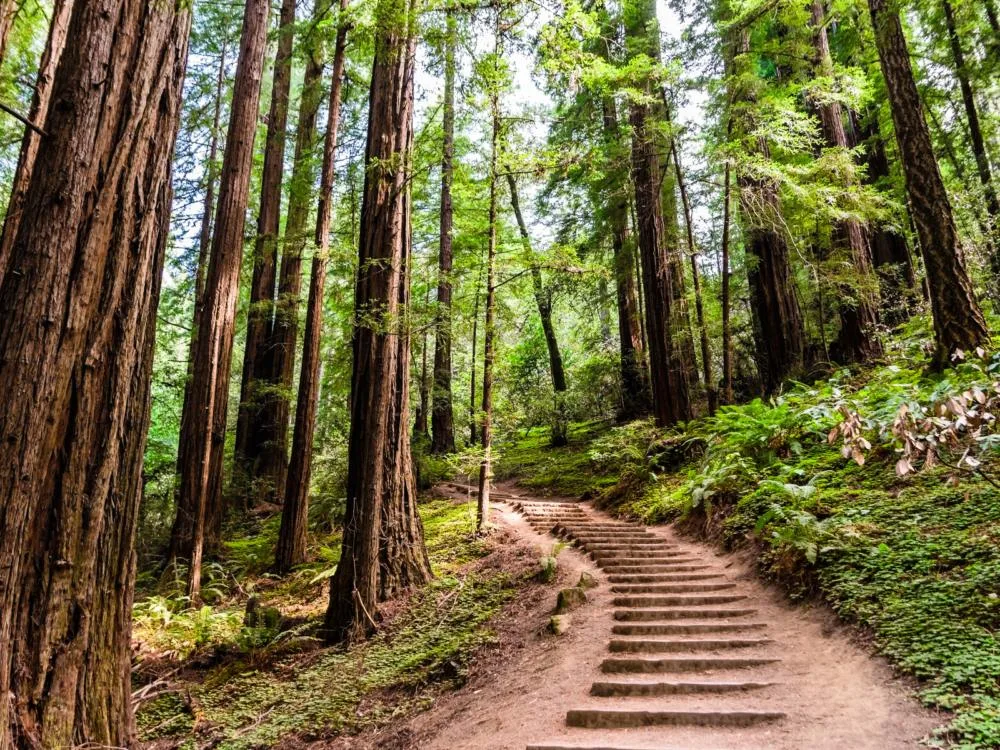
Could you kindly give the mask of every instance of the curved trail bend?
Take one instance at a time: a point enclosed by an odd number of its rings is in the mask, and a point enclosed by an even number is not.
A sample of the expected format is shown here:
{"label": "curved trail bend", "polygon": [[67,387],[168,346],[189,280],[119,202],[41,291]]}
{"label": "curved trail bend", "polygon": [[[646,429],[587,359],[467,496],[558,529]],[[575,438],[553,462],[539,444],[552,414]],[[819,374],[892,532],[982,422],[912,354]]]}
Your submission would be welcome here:
{"label": "curved trail bend", "polygon": [[574,544],[559,555],[560,581],[570,586],[584,569],[593,573],[599,584],[588,592],[588,603],[571,614],[571,629],[564,636],[534,636],[500,666],[411,722],[419,747],[431,750],[754,750],[893,750],[914,747],[942,719],[921,707],[881,660],[870,657],[829,614],[790,606],[779,593],[759,584],[741,561],[676,536],[669,527],[646,527],[613,519],[583,503],[535,498],[510,495],[494,509],[495,523],[508,526],[546,551],[561,538]]}

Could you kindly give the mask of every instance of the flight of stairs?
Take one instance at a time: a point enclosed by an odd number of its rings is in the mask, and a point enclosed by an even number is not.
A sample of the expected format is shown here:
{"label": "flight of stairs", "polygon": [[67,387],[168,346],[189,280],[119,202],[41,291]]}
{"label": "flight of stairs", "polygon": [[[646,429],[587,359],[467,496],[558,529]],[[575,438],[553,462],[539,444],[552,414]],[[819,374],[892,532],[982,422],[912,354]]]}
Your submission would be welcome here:
{"label": "flight of stairs", "polygon": [[744,728],[779,722],[786,714],[758,701],[773,683],[768,678],[768,669],[780,660],[775,643],[766,637],[767,624],[754,620],[755,610],[721,569],[637,524],[607,519],[579,503],[515,500],[511,503],[536,531],[557,536],[585,551],[606,574],[613,593],[608,654],[599,667],[603,678],[592,683],[588,704],[567,711],[566,726],[592,730],[593,744],[569,745],[559,742],[529,746],[527,750],[623,750],[635,729],[662,728],[663,741],[669,741],[672,727]]}

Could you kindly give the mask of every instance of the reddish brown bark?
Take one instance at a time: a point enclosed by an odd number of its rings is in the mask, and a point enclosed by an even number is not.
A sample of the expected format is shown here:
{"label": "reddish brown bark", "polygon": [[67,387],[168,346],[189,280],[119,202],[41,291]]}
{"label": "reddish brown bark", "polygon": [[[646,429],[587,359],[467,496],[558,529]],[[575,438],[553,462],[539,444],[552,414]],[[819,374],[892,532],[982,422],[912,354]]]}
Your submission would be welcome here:
{"label": "reddish brown bark", "polygon": [[[861,285],[856,289],[846,287],[840,290],[840,329],[836,346],[840,359],[847,362],[869,362],[882,356],[883,350],[877,334],[878,319],[876,293],[877,282],[873,274],[870,252],[862,226],[856,220],[847,219],[835,223],[832,233],[832,245],[834,250],[846,251]],[[812,0],[813,39],[816,57],[815,65],[817,74],[831,80],[835,74],[825,23],[825,9],[823,0]],[[839,103],[829,97],[818,104],[822,132],[828,146],[845,150],[850,147],[843,123],[843,112]]]}
{"label": "reddish brown bark", "polygon": [[432,452],[436,454],[450,453],[455,451],[454,420],[452,398],[452,359],[451,354],[452,326],[453,207],[451,194],[454,170],[454,134],[457,24],[454,8],[448,8],[446,23],[444,99],[442,121],[443,137],[442,150],[439,249],[439,273],[437,291],[437,306],[435,322],[435,351],[433,372],[432,417]]}
{"label": "reddish brown bark", "polygon": [[950,201],[939,170],[912,70],[906,41],[897,10],[888,0],[868,0],[882,71],[886,82],[912,217],[921,245],[934,322],[936,350],[934,360],[936,366],[945,366],[956,349],[971,350],[989,341],[989,333],[965,267]]}
{"label": "reddish brown bark", "polygon": [[302,257],[307,239],[307,227],[314,175],[312,152],[316,137],[316,119],[322,99],[321,79],[323,68],[321,34],[318,25],[330,10],[329,0],[321,0],[315,4],[311,26],[304,36],[302,44],[306,59],[298,117],[294,157],[289,189],[289,200],[281,256],[279,281],[273,319],[266,342],[262,383],[266,392],[259,400],[260,410],[256,427],[258,454],[251,471],[251,480],[260,490],[265,500],[282,501],[288,466],[288,432],[298,333],[300,297],[302,280]]}
{"label": "reddish brown bark", "polygon": [[255,466],[267,440],[262,423],[263,396],[259,392],[268,370],[267,343],[273,322],[277,275],[277,253],[280,228],[282,184],[289,105],[296,5],[295,0],[282,0],[279,22],[279,32],[273,68],[272,88],[266,135],[261,183],[261,190],[247,326],[235,444],[235,462],[237,485],[248,491],[251,478],[256,475]]}
{"label": "reddish brown bark", "polygon": [[201,562],[206,540],[217,539],[223,514],[222,495],[222,464],[225,439],[229,380],[243,244],[243,231],[248,198],[267,28],[268,3],[264,0],[247,0],[233,93],[233,99],[220,179],[219,196],[203,305],[199,322],[191,390],[182,419],[181,443],[185,445],[184,461],[179,466],[180,482],[176,517],[171,536],[170,558],[189,561],[189,593],[194,600],[199,597]]}
{"label": "reddish brown bark", "polygon": [[[56,0],[52,12],[52,19],[45,49],[41,58],[31,109],[28,118],[32,123],[43,123],[47,116],[53,81],[58,63],[65,45],[72,5],[72,0]],[[18,163],[11,188],[0,245],[0,283],[3,278],[21,216],[25,197],[30,181],[32,170],[42,136],[30,127],[25,129]],[[0,46],[0,62],[3,58],[3,50]],[[0,28],[0,37],[4,33]]]}
{"label": "reddish brown bark", "polygon": [[723,403],[734,404],[733,371],[733,351],[731,317],[731,285],[730,254],[731,198],[731,165],[727,159],[724,171],[722,235],[721,240],[721,257],[722,273],[721,296],[723,365]]}
{"label": "reddish brown bark", "polygon": [[[777,188],[771,181],[755,176],[744,169],[738,171],[736,177],[739,190],[739,204],[744,233],[744,242],[748,258],[748,274],[758,370],[765,395],[775,392],[787,378],[798,373],[802,369],[805,344],[804,326],[792,275],[788,244],[782,228],[784,224]],[[756,150],[764,159],[769,156],[768,145],[763,139],[747,136],[753,129],[749,105],[754,101],[753,91],[740,87],[736,74],[752,64],[749,53],[749,32],[743,28],[730,43],[727,64],[732,90],[729,97],[743,115],[732,119],[733,132],[747,140],[746,148]]]}
{"label": "reddish brown bark", "polygon": [[313,442],[320,385],[322,322],[335,172],[335,160],[347,37],[349,27],[344,15],[349,1],[340,0],[340,19],[334,54],[317,210],[315,237],[316,250],[312,261],[309,294],[293,440],[276,554],[276,569],[286,571],[306,561],[309,499]]}
{"label": "reddish brown bark", "polygon": [[[689,363],[685,360],[683,343],[676,329],[679,313],[675,301],[679,299],[676,273],[667,250],[662,201],[664,197],[657,150],[658,132],[648,104],[640,100],[630,102],[630,122],[632,126],[632,172],[635,194],[635,208],[645,303],[645,313],[653,410],[657,423],[663,426],[691,418],[689,389]],[[659,60],[659,39],[654,4],[649,0],[635,0],[624,7],[626,35],[632,54],[646,55],[653,60]],[[651,85],[647,83],[647,94],[652,92]]]}
{"label": "reddish brown bark", "polygon": [[150,375],[156,308],[170,216],[172,153],[177,131],[190,16],[183,6],[134,0],[76,0],[69,22],[65,52],[54,76],[45,138],[38,145],[0,296],[0,532],[0,749],[131,745],[132,735],[129,643],[135,566],[134,538],[142,485],[142,461],[149,416]]}
{"label": "reddish brown bark", "polygon": [[417,505],[408,427],[410,337],[403,325],[410,297],[408,281],[411,258],[409,177],[413,130],[413,83],[416,13],[416,0],[380,0],[375,13],[381,24],[377,30],[369,97],[368,133],[365,160],[366,170],[360,226],[359,260],[355,292],[355,311],[345,527],[341,558],[332,581],[325,625],[329,641],[362,639],[376,627],[377,603],[431,577]]}

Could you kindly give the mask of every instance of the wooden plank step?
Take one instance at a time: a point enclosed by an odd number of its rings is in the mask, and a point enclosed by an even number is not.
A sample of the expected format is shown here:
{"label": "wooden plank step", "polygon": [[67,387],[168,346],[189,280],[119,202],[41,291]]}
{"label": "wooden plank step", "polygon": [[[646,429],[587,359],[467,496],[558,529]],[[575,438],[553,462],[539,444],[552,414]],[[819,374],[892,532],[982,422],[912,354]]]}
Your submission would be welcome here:
{"label": "wooden plank step", "polygon": [[612,563],[600,566],[609,574],[655,574],[685,572],[693,572],[709,570],[713,567],[707,564],[700,564],[688,562],[680,562],[676,560],[670,564],[652,564],[648,563],[639,565]]}
{"label": "wooden plank step", "polygon": [[724,650],[767,646],[773,643],[772,639],[760,638],[697,639],[693,640],[656,640],[643,638],[641,639],[614,639],[609,644],[609,650],[614,653],[676,653],[711,650]]}
{"label": "wooden plank step", "polygon": [[655,697],[673,695],[713,694],[740,692],[766,688],[774,684],[769,682],[753,682],[749,681],[727,682],[651,681],[629,682],[603,681],[593,683],[590,694],[599,697]]}
{"label": "wooden plank step", "polygon": [[614,619],[620,621],[667,621],[681,619],[725,619],[748,616],[756,614],[758,610],[751,608],[718,608],[709,610],[675,609],[664,610],[656,609],[623,609],[614,611]]}
{"label": "wooden plank step", "polygon": [[575,709],[567,712],[567,725],[575,727],[600,728],[631,728],[657,726],[678,726],[745,727],[779,720],[785,717],[785,713],[762,711],[681,711],[659,710],[659,711],[599,709]]}
{"label": "wooden plank step", "polygon": [[729,582],[695,582],[684,583],[650,583],[628,584],[614,584],[611,588],[612,593],[635,594],[659,594],[708,592],[733,589],[737,584]]}
{"label": "wooden plank step", "polygon": [[775,658],[709,657],[679,657],[657,658],[624,657],[605,659],[600,666],[603,673],[670,673],[700,671],[745,669],[765,666],[781,661]]}
{"label": "wooden plank step", "polygon": [[654,595],[646,596],[618,596],[614,598],[612,604],[617,607],[676,607],[725,604],[745,600],[748,596],[737,594],[727,594],[723,595],[694,595],[658,596]]}
{"label": "wooden plank step", "polygon": [[691,581],[701,581],[725,578],[725,573],[696,573],[671,573],[647,574],[641,573],[608,575],[608,581],[614,584],[630,584],[680,582]]}
{"label": "wooden plank step", "polygon": [[591,556],[598,560],[605,560],[618,559],[647,561],[648,560],[662,560],[669,561],[674,558],[684,557],[690,553],[681,550],[661,549],[655,547],[651,548],[639,548],[612,550],[594,550],[590,551]]}
{"label": "wooden plank step", "polygon": [[733,623],[709,622],[707,623],[663,623],[641,624],[615,624],[612,628],[612,634],[630,636],[652,636],[689,635],[734,632],[745,630],[761,630],[767,628],[767,623],[754,622],[746,623]]}

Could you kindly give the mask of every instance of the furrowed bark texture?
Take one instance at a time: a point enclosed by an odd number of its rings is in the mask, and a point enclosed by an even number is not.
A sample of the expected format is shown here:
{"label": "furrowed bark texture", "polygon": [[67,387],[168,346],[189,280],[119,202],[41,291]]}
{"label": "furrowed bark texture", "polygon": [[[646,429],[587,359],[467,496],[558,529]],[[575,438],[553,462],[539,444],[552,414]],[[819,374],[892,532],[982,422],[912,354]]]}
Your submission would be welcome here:
{"label": "furrowed bark texture", "polygon": [[132,745],[130,635],[135,563],[134,539],[142,484],[142,460],[149,417],[150,376],[156,308],[170,216],[172,151],[176,136],[190,22],[188,10],[169,3],[150,4],[142,0],[76,0],[69,22],[66,47],[53,78],[44,138],[38,146],[0,297],[0,608],[0,749]]}
{"label": "furrowed bark texture", "polygon": [[[679,316],[673,303],[677,299],[676,278],[664,243],[665,237],[662,201],[660,166],[657,150],[656,124],[651,115],[651,107],[640,101],[631,101],[630,106],[630,122],[632,126],[632,172],[635,194],[636,221],[645,300],[646,333],[648,344],[651,389],[654,415],[658,424],[664,426],[691,418],[689,377],[690,369],[684,357],[682,335],[673,329]],[[659,41],[654,4],[646,0],[636,0],[626,7],[626,35],[633,53],[647,55],[655,61],[659,58]]]}
{"label": "furrowed bark texture", "polygon": [[316,251],[313,257],[293,439],[276,554],[276,569],[286,571],[306,561],[309,497],[313,443],[320,385],[322,321],[331,219],[337,141],[348,26],[343,14],[347,7],[347,0],[340,0],[341,17],[335,46],[320,183],[315,234]]}
{"label": "furrowed bark texture", "polygon": [[277,278],[277,257],[280,228],[282,187],[290,94],[296,1],[283,0],[281,5],[278,37],[273,68],[272,89],[265,144],[260,203],[255,244],[239,409],[236,432],[235,453],[238,482],[244,485],[250,502],[250,479],[255,473],[255,465],[267,439],[262,424],[260,384],[267,372],[267,342],[272,328]]}
{"label": "furrowed bark texture", "polygon": [[457,24],[454,8],[448,8],[446,22],[444,99],[442,117],[443,139],[441,173],[439,253],[439,271],[435,328],[435,350],[433,370],[432,414],[431,421],[432,435],[431,452],[437,454],[451,453],[455,451],[454,418],[452,400],[452,368],[451,345],[453,328],[452,321],[453,208],[451,192],[453,181]]}
{"label": "furrowed bark texture", "polygon": [[[765,394],[774,393],[788,377],[793,376],[802,368],[805,343],[803,322],[792,276],[787,239],[782,232],[783,220],[776,186],[766,179],[757,177],[743,168],[737,172],[736,180],[739,191],[739,206],[743,224],[745,245],[748,256],[748,276],[758,369]],[[743,117],[734,118],[733,128],[737,135],[752,131],[747,105],[754,103],[755,94],[748,85],[736,82],[730,96],[732,103],[742,105]],[[734,74],[749,65],[749,34],[745,29],[738,33],[727,63],[731,81],[736,80]],[[761,138],[748,145],[767,157],[768,146]]]}
{"label": "furrowed bark texture", "polygon": [[[63,50],[65,46],[73,0],[56,0],[52,12],[52,19],[45,49],[41,58],[31,109],[28,118],[32,122],[41,124],[45,121],[51,96],[54,76]],[[23,209],[25,197],[29,185],[33,167],[41,140],[41,135],[26,126],[23,138],[17,167],[11,188],[0,244],[0,284],[10,255]],[[0,49],[0,61],[4,57]]]}
{"label": "furrowed bark texture", "polygon": [[266,38],[268,7],[266,0],[247,0],[233,93],[233,99],[220,178],[219,196],[203,305],[199,322],[190,398],[185,404],[180,440],[185,446],[184,461],[179,465],[180,483],[177,504],[177,516],[172,530],[170,557],[190,561],[191,594],[196,599],[200,588],[200,564],[205,543],[217,539],[223,516],[222,465],[225,440],[229,381],[243,244],[244,225],[248,199]]}
{"label": "furrowed bark texture", "polygon": [[[845,251],[861,283],[858,289],[842,288],[839,312],[840,320],[837,348],[841,359],[847,362],[869,362],[882,356],[883,350],[876,331],[878,323],[876,281],[873,271],[870,252],[862,226],[857,220],[848,219],[835,223],[832,233],[832,244],[835,251]],[[825,23],[826,14],[823,0],[813,0],[812,7],[813,38],[815,49],[817,74],[831,81],[835,74]],[[843,112],[839,103],[832,100],[819,103],[818,108],[822,132],[828,146],[847,150],[849,145],[843,122]]]}
{"label": "furrowed bark texture", "polygon": [[410,339],[403,320],[409,303],[408,267],[411,260],[409,171],[413,134],[413,85],[416,9],[415,0],[380,0],[375,14],[379,21],[370,89],[365,181],[360,226],[359,264],[356,278],[350,428],[345,526],[341,559],[333,578],[325,624],[329,641],[349,641],[368,636],[376,626],[377,604],[408,587],[426,582],[431,576],[416,504],[408,425]]}
{"label": "furrowed bark texture", "polygon": [[912,217],[921,246],[931,303],[936,343],[935,363],[940,367],[945,366],[956,349],[969,351],[989,341],[989,333],[965,267],[950,201],[940,173],[912,70],[906,42],[899,16],[890,0],[868,0],[882,71],[886,82]]}

